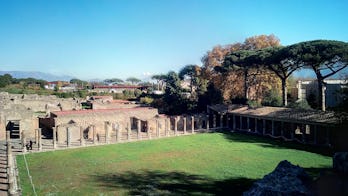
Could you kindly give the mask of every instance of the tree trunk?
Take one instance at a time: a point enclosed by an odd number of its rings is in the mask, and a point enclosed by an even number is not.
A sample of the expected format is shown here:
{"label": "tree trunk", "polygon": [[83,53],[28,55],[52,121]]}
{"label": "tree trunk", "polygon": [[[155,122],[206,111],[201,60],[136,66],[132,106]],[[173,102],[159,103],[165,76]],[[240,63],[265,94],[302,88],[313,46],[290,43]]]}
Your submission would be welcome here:
{"label": "tree trunk", "polygon": [[248,71],[246,68],[244,71],[244,95],[246,100],[248,100],[249,96],[248,95],[248,81],[247,83],[248,77]]}
{"label": "tree trunk", "polygon": [[319,98],[318,103],[321,108],[322,111],[326,111],[325,96],[326,85],[325,84],[323,80],[324,79],[318,79],[318,96]]}
{"label": "tree trunk", "polygon": [[286,78],[281,78],[282,86],[282,96],[283,106],[287,106],[288,102],[287,104],[287,86],[286,88],[287,83]]}

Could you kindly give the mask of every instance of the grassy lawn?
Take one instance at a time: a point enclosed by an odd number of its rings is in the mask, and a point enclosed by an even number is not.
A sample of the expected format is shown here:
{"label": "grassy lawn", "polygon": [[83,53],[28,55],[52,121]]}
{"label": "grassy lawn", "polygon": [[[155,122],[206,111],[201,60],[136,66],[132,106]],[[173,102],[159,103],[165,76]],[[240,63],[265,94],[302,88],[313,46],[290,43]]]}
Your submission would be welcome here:
{"label": "grassy lawn", "polygon": [[[212,133],[214,134],[201,134],[155,140],[92,147],[41,153],[35,153],[26,155],[35,188],[38,195],[118,195],[139,194],[143,195],[152,194],[175,194],[179,195],[186,194],[192,195],[233,193],[239,194],[248,189],[253,182],[273,170],[280,161],[285,159],[306,169],[314,174],[321,168],[331,167],[332,162],[330,157],[302,150],[292,148],[279,142],[253,136],[237,134]],[[16,156],[20,174],[20,181],[23,191],[23,195],[33,195],[26,169],[23,156]]]}

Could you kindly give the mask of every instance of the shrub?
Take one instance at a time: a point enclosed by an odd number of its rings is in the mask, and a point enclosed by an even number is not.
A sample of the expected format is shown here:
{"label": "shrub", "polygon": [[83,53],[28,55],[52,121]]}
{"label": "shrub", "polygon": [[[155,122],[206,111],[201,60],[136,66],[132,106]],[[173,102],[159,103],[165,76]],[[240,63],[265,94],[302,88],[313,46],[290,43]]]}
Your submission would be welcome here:
{"label": "shrub", "polygon": [[280,95],[279,97],[279,93],[275,90],[271,90],[267,92],[264,99],[262,101],[262,105],[267,106],[273,106],[278,107],[282,106],[282,99]]}
{"label": "shrub", "polygon": [[255,100],[249,100],[248,99],[247,104],[250,108],[256,108],[261,107],[261,104]]}
{"label": "shrub", "polygon": [[312,109],[310,105],[308,104],[307,100],[299,100],[295,102],[289,104],[288,107],[298,109],[304,109],[308,110]]}
{"label": "shrub", "polygon": [[140,103],[148,105],[153,104],[151,103],[155,100],[153,98],[149,97],[143,97],[141,98],[140,99]]}

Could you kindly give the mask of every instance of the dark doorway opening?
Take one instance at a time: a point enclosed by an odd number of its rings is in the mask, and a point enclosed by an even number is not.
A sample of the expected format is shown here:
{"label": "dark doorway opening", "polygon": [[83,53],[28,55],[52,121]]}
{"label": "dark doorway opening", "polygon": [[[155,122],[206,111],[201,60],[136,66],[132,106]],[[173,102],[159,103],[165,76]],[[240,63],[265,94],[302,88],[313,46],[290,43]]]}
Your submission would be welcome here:
{"label": "dark doorway opening", "polygon": [[6,127],[6,131],[10,131],[10,138],[12,139],[16,139],[20,138],[20,121],[18,120],[11,120],[7,122]]}

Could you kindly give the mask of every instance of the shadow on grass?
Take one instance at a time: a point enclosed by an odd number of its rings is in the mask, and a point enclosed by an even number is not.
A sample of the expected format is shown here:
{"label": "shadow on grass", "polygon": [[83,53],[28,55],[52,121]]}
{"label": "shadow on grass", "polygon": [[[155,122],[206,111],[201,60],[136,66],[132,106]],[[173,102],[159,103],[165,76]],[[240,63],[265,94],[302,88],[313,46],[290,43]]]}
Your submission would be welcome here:
{"label": "shadow on grass", "polygon": [[254,143],[262,147],[268,148],[285,149],[296,149],[319,154],[327,156],[332,156],[333,154],[333,150],[327,147],[305,145],[293,142],[287,142],[280,139],[268,138],[265,136],[261,136],[248,133],[244,133],[232,132],[227,130],[224,130],[219,133],[223,133],[225,138],[231,141],[232,142],[239,142]]}
{"label": "shadow on grass", "polygon": [[94,175],[92,177],[94,183],[111,191],[116,190],[121,188],[129,190],[128,194],[133,195],[240,195],[245,191],[249,189],[255,180],[246,178],[233,178],[221,180],[212,179],[208,177],[200,175],[194,175],[182,172],[174,172],[152,171],[145,170],[137,172],[130,171],[120,174]]}

